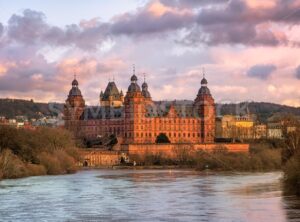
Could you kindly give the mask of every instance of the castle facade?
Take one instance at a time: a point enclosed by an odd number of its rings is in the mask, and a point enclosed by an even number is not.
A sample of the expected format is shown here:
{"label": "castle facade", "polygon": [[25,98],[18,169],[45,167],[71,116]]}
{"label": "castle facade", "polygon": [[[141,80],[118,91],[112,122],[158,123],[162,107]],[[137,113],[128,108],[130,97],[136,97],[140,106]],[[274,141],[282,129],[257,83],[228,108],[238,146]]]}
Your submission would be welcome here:
{"label": "castle facade", "polygon": [[100,106],[86,106],[85,101],[79,88],[79,84],[75,77],[72,83],[72,87],[67,98],[64,111],[65,119],[65,128],[73,132],[77,138],[88,139],[93,139],[101,137],[107,137],[113,134],[117,136],[119,143],[124,144],[155,144],[159,136],[164,135],[171,143],[178,144],[182,143],[201,144],[213,143],[215,136],[215,105],[214,100],[207,85],[208,83],[204,77],[201,81],[201,86],[194,101],[175,101],[161,102],[153,101],[146,82],[139,86],[137,76],[133,73],[130,84],[124,97],[123,91],[119,91],[114,81],[109,82],[104,92],[101,91],[99,99]]}

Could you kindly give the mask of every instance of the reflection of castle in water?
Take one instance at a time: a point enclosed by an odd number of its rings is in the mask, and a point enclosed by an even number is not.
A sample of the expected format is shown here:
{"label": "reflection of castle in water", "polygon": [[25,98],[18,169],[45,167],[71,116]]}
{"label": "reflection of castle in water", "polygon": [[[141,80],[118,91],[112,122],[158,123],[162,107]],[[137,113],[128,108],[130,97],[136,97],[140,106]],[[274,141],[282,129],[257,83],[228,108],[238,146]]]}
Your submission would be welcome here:
{"label": "reflection of castle in water", "polygon": [[215,107],[214,100],[207,86],[207,81],[204,77],[201,82],[201,86],[195,99],[193,102],[157,102],[153,101],[146,82],[142,83],[142,90],[139,86],[137,77],[134,72],[125,97],[122,91],[119,91],[114,81],[109,82],[104,92],[100,92],[100,106],[87,107],[78,86],[79,84],[75,77],[72,83],[72,88],[69,93],[66,103],[65,110],[65,127],[74,132],[77,137],[93,139],[99,136],[107,136],[113,134],[117,135],[123,144],[131,144],[138,143],[145,144],[154,143],[159,135],[163,134],[167,136],[171,143],[213,143],[215,131]]}

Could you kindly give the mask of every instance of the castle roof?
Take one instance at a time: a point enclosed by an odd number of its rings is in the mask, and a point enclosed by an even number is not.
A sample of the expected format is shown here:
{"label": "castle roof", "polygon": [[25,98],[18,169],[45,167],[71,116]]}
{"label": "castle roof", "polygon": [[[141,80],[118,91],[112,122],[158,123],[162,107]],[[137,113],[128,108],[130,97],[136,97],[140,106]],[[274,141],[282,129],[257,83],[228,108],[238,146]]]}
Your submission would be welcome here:
{"label": "castle roof", "polygon": [[148,90],[148,85],[145,81],[142,85],[142,95],[146,98],[151,98],[151,95],[149,91]]}
{"label": "castle roof", "polygon": [[159,102],[155,102],[152,104],[147,106],[146,109],[146,117],[164,117],[168,115],[171,109],[172,106],[177,116],[181,118],[192,117],[196,117],[198,116],[198,112],[194,109],[193,102],[189,101],[165,101],[161,101]]}
{"label": "castle roof", "polygon": [[108,100],[111,95],[114,99],[121,99],[121,95],[115,83],[116,82],[109,82],[102,96],[102,100]]}
{"label": "castle roof", "polygon": [[201,86],[201,87],[198,92],[198,95],[211,95],[209,88],[206,86]]}
{"label": "castle roof", "polygon": [[72,87],[72,88],[69,92],[69,96],[81,96],[81,92],[79,88],[77,87]]}
{"label": "castle roof", "polygon": [[75,78],[72,82],[73,87],[74,86],[78,86],[79,84],[77,80]]}
{"label": "castle roof", "polygon": [[201,81],[201,85],[207,85],[208,83],[208,82],[204,76],[203,79]]}
{"label": "castle roof", "polygon": [[72,82],[72,87],[70,91],[69,92],[69,96],[81,96],[81,92],[79,88],[78,87],[79,84],[77,80],[76,79],[75,77],[74,80]]}
{"label": "castle roof", "polygon": [[113,118],[114,119],[118,118],[122,118],[123,111],[124,111],[123,107],[114,108],[110,108],[97,106],[88,106],[90,107],[86,107],[83,113],[80,118],[82,120],[101,119],[109,119]]}
{"label": "castle roof", "polygon": [[136,82],[132,82],[129,86],[128,88],[128,92],[140,92],[141,91],[140,87]]}

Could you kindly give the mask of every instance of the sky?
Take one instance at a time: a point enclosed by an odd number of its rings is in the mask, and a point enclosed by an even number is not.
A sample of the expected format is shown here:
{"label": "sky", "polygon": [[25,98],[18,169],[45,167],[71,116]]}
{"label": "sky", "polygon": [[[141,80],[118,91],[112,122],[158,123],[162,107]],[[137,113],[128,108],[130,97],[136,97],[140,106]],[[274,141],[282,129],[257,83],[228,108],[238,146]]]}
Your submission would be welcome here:
{"label": "sky", "polygon": [[140,85],[144,80],[144,74],[153,100],[195,99],[204,71],[211,92],[218,103],[232,103],[244,101],[270,102],[300,107],[300,0],[117,0],[112,1],[102,0],[42,0],[12,0],[8,1],[0,0],[0,98],[10,98],[31,99],[42,102],[65,102],[75,73],[79,82],[79,86],[87,104],[98,104],[100,91],[105,89],[108,81],[114,80],[119,88],[126,92],[129,85],[134,63]]}

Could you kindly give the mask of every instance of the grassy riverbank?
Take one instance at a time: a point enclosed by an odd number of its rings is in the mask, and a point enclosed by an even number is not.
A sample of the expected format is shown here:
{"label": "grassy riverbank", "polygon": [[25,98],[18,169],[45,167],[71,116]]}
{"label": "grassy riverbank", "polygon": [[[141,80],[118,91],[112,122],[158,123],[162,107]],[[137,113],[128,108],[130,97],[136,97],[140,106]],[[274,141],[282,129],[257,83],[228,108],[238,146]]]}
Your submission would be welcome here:
{"label": "grassy riverbank", "polygon": [[0,179],[7,179],[24,177],[28,176],[45,175],[50,175],[71,173],[76,171],[76,163],[80,158],[70,133],[63,129],[41,128],[33,131],[18,129],[7,127],[0,127]]}

